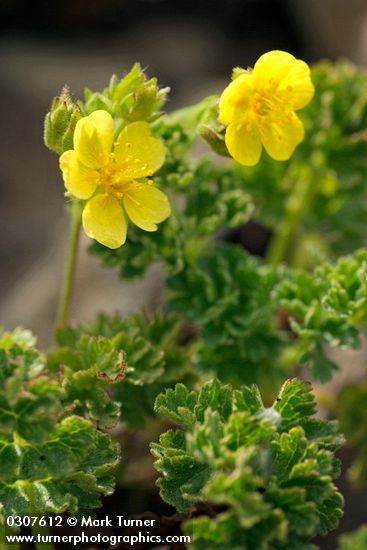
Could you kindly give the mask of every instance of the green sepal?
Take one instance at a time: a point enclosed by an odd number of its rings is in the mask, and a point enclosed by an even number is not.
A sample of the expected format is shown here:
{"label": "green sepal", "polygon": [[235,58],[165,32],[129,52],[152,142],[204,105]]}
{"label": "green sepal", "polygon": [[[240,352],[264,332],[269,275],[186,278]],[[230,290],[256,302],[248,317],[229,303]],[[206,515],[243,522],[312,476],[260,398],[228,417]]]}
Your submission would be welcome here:
{"label": "green sepal", "polygon": [[156,78],[148,79],[141,67],[139,63],[136,63],[129,72],[122,79],[118,79],[116,75],[112,76],[109,86],[101,92],[93,92],[88,89],[85,92],[85,102],[82,104],[83,112],[87,115],[98,109],[102,109],[108,111],[114,118],[122,120],[124,125],[135,121],[144,120],[152,122],[161,115],[161,110],[167,99],[169,88],[159,88]]}
{"label": "green sepal", "polygon": [[60,155],[67,150],[73,149],[73,137],[76,125],[82,116],[79,106],[71,100],[68,87],[64,86],[59,96],[54,99],[50,110],[45,117],[44,126],[44,142],[47,147]]}

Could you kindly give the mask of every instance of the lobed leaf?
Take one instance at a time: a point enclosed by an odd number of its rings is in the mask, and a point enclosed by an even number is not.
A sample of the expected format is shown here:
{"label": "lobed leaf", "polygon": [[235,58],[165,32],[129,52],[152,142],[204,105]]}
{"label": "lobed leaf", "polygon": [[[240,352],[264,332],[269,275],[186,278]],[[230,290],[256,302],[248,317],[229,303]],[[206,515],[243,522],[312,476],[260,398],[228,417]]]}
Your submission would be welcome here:
{"label": "lobed leaf", "polygon": [[184,531],[192,536],[190,547],[196,549],[209,548],[226,550],[230,548],[267,549],[317,549],[309,540],[334,528],[342,514],[343,500],[332,481],[340,474],[339,464],[331,451],[341,443],[334,424],[330,428],[327,421],[314,420],[315,405],[309,384],[295,379],[286,382],[272,407],[265,408],[256,387],[235,390],[215,380],[207,383],[198,391],[190,391],[182,384],[158,397],[156,403],[156,410],[186,430],[170,431],[162,435],[158,444],[152,444],[152,452],[156,459],[155,466],[161,476],[158,481],[161,497],[181,512],[194,511],[198,503],[205,503],[205,509],[211,509],[210,517],[204,513],[187,521]]}
{"label": "lobed leaf", "polygon": [[[35,341],[27,331],[16,330],[12,333],[5,333],[0,339],[1,372],[0,389],[0,456],[1,460],[0,483],[0,520],[9,515],[25,515],[69,512],[78,513],[100,506],[100,497],[112,491],[114,481],[110,474],[112,468],[117,464],[119,453],[117,445],[106,435],[98,431],[95,423],[72,413],[66,377],[53,378],[46,368],[45,358],[34,347]],[[86,403],[79,402],[80,409],[97,407],[90,396]],[[110,368],[110,358],[106,357],[102,362],[96,362],[96,368]],[[79,390],[78,399],[87,398],[88,388],[84,381],[85,396]],[[86,354],[91,353],[94,358],[96,351],[92,345],[93,350],[85,348]],[[71,377],[79,374],[69,369]]]}

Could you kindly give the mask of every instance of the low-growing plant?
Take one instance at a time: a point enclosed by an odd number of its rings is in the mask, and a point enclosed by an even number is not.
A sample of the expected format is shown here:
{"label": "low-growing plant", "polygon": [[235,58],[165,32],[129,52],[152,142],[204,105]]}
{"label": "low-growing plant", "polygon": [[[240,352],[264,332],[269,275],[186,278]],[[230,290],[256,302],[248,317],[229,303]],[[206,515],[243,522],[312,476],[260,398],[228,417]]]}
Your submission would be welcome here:
{"label": "low-growing plant", "polygon": [[[101,93],[87,89],[83,100],[75,101],[66,87],[53,102],[44,124],[45,145],[59,155],[71,224],[69,250],[56,320],[55,343],[46,353],[35,349],[35,338],[24,328],[0,335],[0,516],[3,549],[7,548],[8,517],[43,516],[66,513],[82,516],[105,504],[101,498],[134,483],[126,466],[135,459],[127,441],[145,458],[144,494],[156,493],[147,443],[150,439],[160,494],[171,510],[180,531],[191,537],[187,547],[197,550],[312,550],[319,547],[319,537],[336,528],[343,513],[343,498],[336,485],[341,465],[334,452],[346,441],[357,449],[348,477],[361,485],[367,478],[366,384],[343,388],[337,401],[326,398],[327,417],[321,419],[311,383],[328,382],[341,367],[328,351],[360,348],[367,322],[367,252],[364,248],[367,213],[367,102],[365,73],[347,62],[319,64],[312,69],[286,52],[274,51],[261,56],[253,70],[234,69],[232,81],[223,92],[168,114],[163,111],[169,88],[160,88],[155,78],[148,79],[138,63],[121,80],[115,76]],[[152,263],[158,263],[165,286],[158,310],[129,314],[103,312],[87,323],[69,322],[81,227],[93,241],[88,251],[107,267],[116,269],[121,280],[143,277]],[[270,237],[255,258],[233,235],[245,231],[250,222]],[[365,549],[364,529],[341,538],[340,549]],[[206,151],[198,156],[196,141],[206,140]],[[35,524],[33,528],[47,535],[47,527]],[[130,511],[115,509],[116,515]]]}
{"label": "low-growing plant", "polygon": [[315,410],[315,404],[307,383],[294,379],[285,383],[272,407],[264,407],[257,386],[245,387],[238,390],[222,385],[216,380],[205,385],[200,392],[190,391],[182,384],[157,398],[155,410],[187,431],[169,431],[161,436],[159,444],[153,444],[152,450],[156,459],[156,467],[163,477],[158,481],[161,497],[182,512],[189,511],[198,503],[204,502],[210,505],[209,512],[188,521],[184,528],[186,533],[192,533],[193,548],[275,549],[304,548],[315,548],[309,541],[318,533],[325,534],[336,526],[342,514],[343,499],[332,482],[339,474],[339,461],[332,454],[342,441],[335,423],[311,418]]}

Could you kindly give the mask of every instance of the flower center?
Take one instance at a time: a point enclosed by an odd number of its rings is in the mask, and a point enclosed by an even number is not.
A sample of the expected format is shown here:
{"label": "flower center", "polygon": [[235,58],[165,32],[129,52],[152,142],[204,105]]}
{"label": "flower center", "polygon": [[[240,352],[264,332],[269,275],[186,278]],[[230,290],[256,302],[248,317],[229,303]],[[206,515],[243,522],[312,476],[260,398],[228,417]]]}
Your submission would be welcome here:
{"label": "flower center", "polygon": [[261,93],[256,93],[254,101],[253,108],[257,116],[265,116],[267,115],[276,108],[275,102],[274,102],[273,98]]}
{"label": "flower center", "polygon": [[99,183],[104,189],[106,193],[110,194],[119,199],[127,192],[133,183],[136,184],[135,179],[140,177],[146,168],[141,161],[127,154],[123,159],[124,160],[117,161],[114,153],[111,151],[109,161],[101,170],[100,173]]}
{"label": "flower center", "polygon": [[[260,90],[256,91],[253,102],[253,109],[256,115],[263,117],[273,113],[273,114],[277,115],[286,109],[289,103],[288,94],[279,92],[278,87],[279,83],[275,79],[271,78],[265,86]],[[291,88],[289,85],[284,92],[291,92]]]}

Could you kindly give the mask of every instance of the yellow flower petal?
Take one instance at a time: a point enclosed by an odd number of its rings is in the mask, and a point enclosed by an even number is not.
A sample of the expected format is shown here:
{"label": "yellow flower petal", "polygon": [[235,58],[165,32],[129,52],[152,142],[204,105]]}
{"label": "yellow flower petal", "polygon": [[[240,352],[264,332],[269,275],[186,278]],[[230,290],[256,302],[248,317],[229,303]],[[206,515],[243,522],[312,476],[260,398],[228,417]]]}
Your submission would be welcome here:
{"label": "yellow flower petal", "polygon": [[257,60],[252,73],[254,78],[255,86],[259,88],[269,84],[270,79],[276,86],[286,76],[296,61],[297,61],[295,57],[287,52],[275,50],[264,54]]}
{"label": "yellow flower petal", "polygon": [[296,147],[304,138],[304,128],[302,123],[294,112],[290,110],[284,118],[264,124],[261,129],[261,136],[262,142],[266,150],[271,157],[276,160],[288,160],[294,151]]}
{"label": "yellow flower petal", "polygon": [[225,142],[229,152],[234,159],[241,164],[248,166],[254,166],[259,160],[262,147],[259,133],[256,127],[250,123],[245,123],[237,124],[233,123],[228,126],[225,137]]}
{"label": "yellow flower petal", "polygon": [[237,118],[243,116],[243,112],[249,107],[249,104],[253,91],[251,78],[252,80],[251,74],[243,74],[231,82],[225,89],[221,95],[219,103],[219,119],[222,124],[227,125],[229,124]]}
{"label": "yellow flower petal", "polygon": [[285,77],[281,80],[278,91],[286,99],[289,106],[293,109],[297,110],[302,108],[310,102],[314,94],[314,87],[311,78],[309,65],[301,60],[296,60],[289,70]]}
{"label": "yellow flower petal", "polygon": [[62,170],[63,178],[66,189],[75,197],[81,199],[87,199],[92,196],[96,189],[99,176],[98,172],[86,166],[78,160],[77,153],[73,150],[69,150],[62,154],[59,160],[60,169]]}
{"label": "yellow flower petal", "polygon": [[114,123],[112,117],[107,111],[101,110],[97,110],[77,122],[74,135],[74,148],[80,161],[87,166],[94,169],[102,168],[107,163],[111,149],[114,137]]}
{"label": "yellow flower petal", "polygon": [[117,199],[110,195],[106,194],[99,194],[89,200],[83,210],[82,219],[84,229],[87,235],[107,247],[112,249],[116,249],[125,243],[127,230],[127,224],[125,215],[122,208]]}
{"label": "yellow flower petal", "polygon": [[219,119],[227,128],[225,141],[228,149],[233,158],[242,164],[253,165],[260,159],[262,143],[273,158],[280,160],[288,159],[298,144],[304,137],[303,125],[293,111],[303,108],[312,98],[314,90],[308,65],[287,52],[276,50],[262,55],[256,63],[252,72],[241,76],[234,80],[224,91],[220,99],[219,110]]}
{"label": "yellow flower petal", "polygon": [[129,179],[140,178],[150,176],[162,166],[165,158],[165,149],[163,143],[151,135],[151,130],[149,124],[143,121],[139,121],[130,124],[122,130],[117,140],[114,151],[117,163],[121,163],[129,174]]}
{"label": "yellow flower petal", "polygon": [[130,185],[128,190],[123,197],[123,203],[126,213],[133,223],[142,229],[148,231],[154,231],[158,228],[156,224],[165,220],[171,213],[170,205],[167,197],[164,193],[154,186],[147,183],[139,183],[135,182]]}

